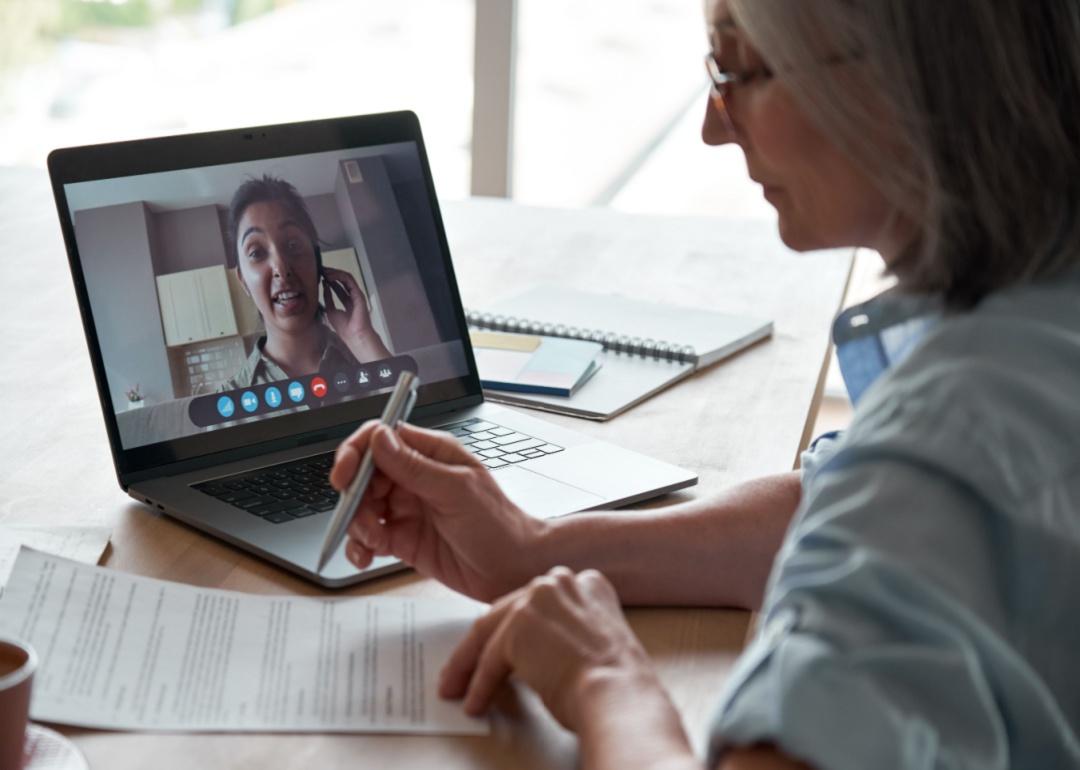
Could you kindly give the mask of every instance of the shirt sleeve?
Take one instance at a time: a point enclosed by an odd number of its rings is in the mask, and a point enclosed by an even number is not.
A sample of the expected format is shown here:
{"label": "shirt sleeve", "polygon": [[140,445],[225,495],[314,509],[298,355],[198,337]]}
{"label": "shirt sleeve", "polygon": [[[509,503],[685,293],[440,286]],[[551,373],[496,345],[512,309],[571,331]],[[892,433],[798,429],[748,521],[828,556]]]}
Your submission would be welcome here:
{"label": "shirt sleeve", "polygon": [[[864,770],[868,768],[1009,768],[1010,741],[1057,737],[1049,745],[1060,745],[1061,726],[1041,682],[1000,633],[1008,620],[1002,605],[1002,577],[995,573],[994,553],[1001,545],[991,502],[981,498],[977,489],[916,455],[845,446],[812,475],[801,515],[797,518],[774,567],[761,631],[733,669],[712,733],[710,768],[726,748],[767,742],[821,770]],[[1021,720],[1027,725],[1023,731],[1011,730]]]}

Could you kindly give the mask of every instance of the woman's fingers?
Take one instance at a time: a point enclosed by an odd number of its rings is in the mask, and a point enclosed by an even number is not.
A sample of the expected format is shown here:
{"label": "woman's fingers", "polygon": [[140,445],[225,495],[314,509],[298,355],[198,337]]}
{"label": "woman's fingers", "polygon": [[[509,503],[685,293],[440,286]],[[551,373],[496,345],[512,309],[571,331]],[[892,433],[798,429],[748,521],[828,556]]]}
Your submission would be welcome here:
{"label": "woman's fingers", "polygon": [[[462,445],[445,431],[427,430],[401,422],[397,428],[398,435],[408,447],[440,463],[459,465],[474,465],[478,464],[472,454]],[[350,482],[360,464],[360,460],[370,444],[372,436],[381,423],[377,420],[369,420],[341,443],[336,451],[335,464],[330,473],[330,480],[335,489],[341,490]]]}
{"label": "woman's fingers", "polygon": [[[350,297],[348,289],[341,284],[341,274],[351,278],[348,273],[331,268],[324,268],[322,279],[323,305],[328,316],[333,320],[334,314],[343,312],[347,315],[351,313],[353,303]],[[342,305],[345,311],[339,310],[334,301],[335,295]]]}
{"label": "woman's fingers", "polygon": [[404,440],[405,434],[400,437],[394,431],[383,424],[376,428],[371,444],[377,466],[391,481],[423,499],[442,502],[455,499],[461,493],[463,482],[460,466],[429,458]]}
{"label": "woman's fingers", "polygon": [[[387,498],[394,484],[385,474],[376,470],[370,481],[367,489],[358,504],[348,531],[349,537],[370,552],[380,555],[389,549],[389,535],[382,523],[388,515]],[[340,492],[345,490],[355,477],[363,455],[367,450],[374,432],[379,425],[378,421],[369,421],[356,431],[337,448],[335,455],[335,461],[329,476],[331,486]]]}
{"label": "woman's fingers", "polygon": [[376,556],[383,556],[390,555],[391,551],[390,544],[390,533],[389,528],[381,523],[379,518],[372,516],[365,516],[361,518],[365,524],[364,529],[367,539],[364,546]]}
{"label": "woman's fingers", "polygon": [[376,470],[369,485],[369,489],[368,496],[372,499],[380,499],[388,496],[393,487],[393,482],[383,474]]}
{"label": "woman's fingers", "polygon": [[347,271],[323,266],[324,285],[331,287],[337,297],[343,305],[346,313],[351,315],[354,307],[360,300],[365,300],[364,308],[366,308],[366,299],[363,293],[352,274]]}
{"label": "woman's fingers", "polygon": [[558,721],[573,730],[578,718],[573,699],[574,686],[594,666],[614,667],[628,676],[646,666],[643,652],[618,609],[617,595],[601,573],[589,570],[576,574],[565,567],[558,567],[498,601],[487,615],[474,623],[441,672],[439,692],[443,698],[464,698],[464,711],[475,716],[487,710],[500,686],[512,674],[536,690]]}
{"label": "woman's fingers", "polygon": [[485,648],[494,633],[503,622],[510,606],[520,592],[513,592],[495,602],[490,610],[472,625],[466,635],[451,654],[440,675],[439,692],[442,698],[459,698],[465,695],[476,671]]}
{"label": "woman's fingers", "polygon": [[339,492],[343,491],[356,475],[361,459],[361,455],[352,444],[343,443],[338,448],[335,454],[335,459],[329,475],[329,480],[332,487]]}
{"label": "woman's fingers", "polygon": [[380,500],[366,499],[357,508],[347,531],[349,537],[358,541],[370,550],[379,551],[385,549],[388,544],[388,536],[387,527],[383,524],[389,513],[385,498]]}
{"label": "woman's fingers", "polygon": [[346,316],[351,315],[354,305],[354,300],[347,289],[338,280],[326,280],[325,282],[331,289],[343,306]]}
{"label": "woman's fingers", "polygon": [[405,423],[401,423],[398,427],[399,438],[408,446],[438,462],[457,465],[480,465],[473,454],[447,432],[442,430],[429,430]]}
{"label": "woman's fingers", "polygon": [[370,419],[364,423],[351,434],[343,441],[341,446],[347,445],[351,445],[361,453],[365,450],[370,440],[371,434],[375,428],[379,425],[379,420],[375,419]]}
{"label": "woman's fingers", "polygon": [[[331,486],[339,490],[345,490],[355,477],[364,453],[370,449],[374,452],[377,469],[350,522],[347,536],[365,550],[359,557],[384,555],[391,552],[392,525],[386,524],[391,515],[390,498],[392,494],[401,494],[406,497],[428,495],[435,499],[454,499],[463,487],[459,466],[431,459],[400,440],[394,431],[376,421],[369,421],[339,446],[330,475]],[[434,434],[414,428],[413,440],[425,449],[458,459],[471,459],[471,455],[447,434]]]}
{"label": "woman's fingers", "polygon": [[614,587],[605,575],[595,569],[586,569],[577,574],[576,587],[593,601],[610,606],[619,607],[619,599]]}
{"label": "woman's fingers", "polygon": [[361,570],[367,568],[371,563],[374,557],[374,553],[355,540],[349,540],[346,544],[346,549],[345,553],[348,560],[356,567]]}
{"label": "woman's fingers", "polygon": [[464,697],[463,708],[466,713],[473,716],[478,716],[486,712],[498,689],[508,678],[513,670],[508,658],[505,641],[510,632],[510,624],[505,620],[498,624],[484,646],[471,677],[468,689]]}
{"label": "woman's fingers", "polygon": [[335,453],[335,460],[329,475],[330,484],[337,490],[341,491],[349,484],[355,475],[364,453],[367,449],[374,430],[380,424],[378,420],[369,420],[354,432],[339,445]]}
{"label": "woman's fingers", "polygon": [[[332,487],[339,492],[343,491],[354,479],[362,459],[362,453],[353,447],[347,447],[343,446],[338,449],[334,464],[329,475],[329,480]],[[367,495],[375,497],[386,497],[393,483],[387,477],[376,469],[368,487]]]}
{"label": "woman's fingers", "polygon": [[324,309],[328,316],[332,316],[335,312],[340,312],[335,305],[331,288],[331,280],[324,278],[322,288]]}
{"label": "woman's fingers", "polygon": [[352,298],[359,298],[364,297],[364,293],[360,288],[355,278],[350,272],[334,268],[324,267],[324,272],[337,283],[341,285],[342,289]]}

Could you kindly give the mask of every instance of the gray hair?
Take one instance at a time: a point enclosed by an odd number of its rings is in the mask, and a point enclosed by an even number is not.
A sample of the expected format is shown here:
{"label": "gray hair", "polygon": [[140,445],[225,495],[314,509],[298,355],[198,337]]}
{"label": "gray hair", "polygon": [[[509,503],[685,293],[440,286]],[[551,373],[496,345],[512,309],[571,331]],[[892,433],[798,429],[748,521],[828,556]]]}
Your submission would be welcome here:
{"label": "gray hair", "polygon": [[[1080,262],[1080,1],[1063,0],[729,0],[733,18],[763,58],[791,90],[804,112],[864,171],[891,204],[895,213],[915,223],[919,233],[915,246],[889,266],[907,290],[942,293],[952,307],[971,306],[991,292],[1013,284],[1052,275]],[[827,61],[849,55],[856,61],[836,67]]]}

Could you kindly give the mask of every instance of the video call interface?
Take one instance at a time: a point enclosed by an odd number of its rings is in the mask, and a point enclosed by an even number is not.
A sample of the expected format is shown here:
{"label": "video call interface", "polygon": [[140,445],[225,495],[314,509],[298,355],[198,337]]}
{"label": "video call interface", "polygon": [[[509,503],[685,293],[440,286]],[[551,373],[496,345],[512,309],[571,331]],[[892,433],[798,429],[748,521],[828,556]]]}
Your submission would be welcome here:
{"label": "video call interface", "polygon": [[403,143],[69,184],[65,191],[122,447],[129,449],[380,394],[393,388],[402,369],[417,372],[424,384],[464,377],[468,369],[417,147]]}

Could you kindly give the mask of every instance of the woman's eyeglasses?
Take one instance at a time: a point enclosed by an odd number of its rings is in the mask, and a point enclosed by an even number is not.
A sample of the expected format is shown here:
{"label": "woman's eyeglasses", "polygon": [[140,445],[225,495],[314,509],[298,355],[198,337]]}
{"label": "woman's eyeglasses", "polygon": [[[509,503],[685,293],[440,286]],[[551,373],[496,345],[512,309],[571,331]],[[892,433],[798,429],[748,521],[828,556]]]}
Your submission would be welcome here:
{"label": "woman's eyeglasses", "polygon": [[[705,68],[710,81],[710,95],[717,110],[723,117],[729,129],[734,130],[730,108],[730,99],[735,88],[758,81],[771,80],[775,75],[772,69],[763,66],[739,72],[721,69],[715,51],[711,51],[704,56]],[[863,58],[857,51],[843,54],[834,54],[820,59],[820,63],[826,65],[841,64]]]}
{"label": "woman's eyeglasses", "polygon": [[764,66],[740,72],[725,70],[721,69],[713,52],[708,52],[704,58],[706,71],[709,77],[713,96],[722,99],[728,97],[731,89],[758,80],[770,79],[775,75],[770,69]]}
{"label": "woman's eyeglasses", "polygon": [[714,52],[708,52],[704,58],[705,68],[710,81],[710,94],[714,105],[725,121],[729,129],[734,130],[734,125],[731,118],[729,103],[733,90],[737,87],[757,81],[770,79],[775,75],[768,67],[761,67],[740,72],[721,69]]}

